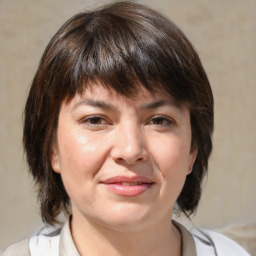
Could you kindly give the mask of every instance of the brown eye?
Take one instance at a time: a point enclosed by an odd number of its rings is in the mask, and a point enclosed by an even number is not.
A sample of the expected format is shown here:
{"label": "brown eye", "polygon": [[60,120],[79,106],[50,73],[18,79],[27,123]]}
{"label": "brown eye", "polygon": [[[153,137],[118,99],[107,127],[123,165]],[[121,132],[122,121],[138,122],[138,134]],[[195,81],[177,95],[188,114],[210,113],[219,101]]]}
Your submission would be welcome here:
{"label": "brown eye", "polygon": [[87,122],[94,125],[99,124],[102,122],[102,118],[98,117],[95,117],[87,119]]}
{"label": "brown eye", "polygon": [[81,120],[81,123],[84,124],[90,125],[93,126],[103,125],[108,123],[103,117],[99,116],[89,116]]}
{"label": "brown eye", "polygon": [[148,125],[164,126],[168,126],[172,124],[173,122],[168,118],[164,116],[157,116],[153,117],[149,120]]}

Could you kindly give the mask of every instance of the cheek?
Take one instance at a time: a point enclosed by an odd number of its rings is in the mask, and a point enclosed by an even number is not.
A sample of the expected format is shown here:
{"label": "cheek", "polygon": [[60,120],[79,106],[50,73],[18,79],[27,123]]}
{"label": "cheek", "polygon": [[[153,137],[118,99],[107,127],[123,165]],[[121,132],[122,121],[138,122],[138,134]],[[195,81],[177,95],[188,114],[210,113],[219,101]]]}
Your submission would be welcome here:
{"label": "cheek", "polygon": [[69,176],[68,179],[78,183],[86,182],[93,179],[95,175],[96,175],[106,159],[108,155],[109,148],[108,147],[108,138],[102,134],[97,134],[87,133],[83,130],[79,128],[80,129],[73,128],[60,131],[59,134],[60,167],[61,169],[63,179],[67,179],[66,176]]}
{"label": "cheek", "polygon": [[84,133],[75,129],[67,131],[64,130],[59,132],[59,146],[60,166],[63,177],[65,175],[73,176],[70,178],[74,179],[79,178],[77,179],[84,180],[79,176],[82,175],[86,177],[90,176],[94,176],[94,175],[100,167],[101,163],[99,156],[100,152],[100,145],[102,144],[102,140],[99,139],[92,136],[87,135]]}
{"label": "cheek", "polygon": [[102,140],[98,140],[90,136],[86,136],[82,133],[75,130],[63,130],[59,132],[59,152],[60,172],[63,183],[66,190],[70,198],[72,203],[77,204],[81,199],[89,205],[93,203],[90,198],[84,196],[89,193],[89,190],[92,195],[93,191],[93,180],[101,165],[100,158],[100,152],[99,148],[102,143]]}
{"label": "cheek", "polygon": [[[158,175],[160,175],[161,184],[159,194],[160,202],[165,204],[167,208],[173,207],[183,187],[185,182],[188,169],[188,163],[190,148],[190,144],[186,142],[187,141],[175,136],[164,136],[166,138],[156,139],[154,143],[151,154],[155,165],[158,171]],[[158,207],[163,207],[162,205]]]}
{"label": "cheek", "polygon": [[169,201],[175,201],[180,193],[184,185],[189,168],[190,156],[190,144],[189,139],[182,139],[178,137],[172,137],[170,136],[160,140],[156,140],[153,154],[154,159],[162,179],[163,185],[161,193],[164,198]]}
{"label": "cheek", "polygon": [[161,139],[156,139],[153,144],[152,149],[152,154],[163,175],[166,175],[170,173],[178,173],[184,171],[182,170],[187,171],[188,164],[190,155],[190,144],[185,142],[187,141],[174,137],[169,136],[171,137],[166,136],[165,138]]}

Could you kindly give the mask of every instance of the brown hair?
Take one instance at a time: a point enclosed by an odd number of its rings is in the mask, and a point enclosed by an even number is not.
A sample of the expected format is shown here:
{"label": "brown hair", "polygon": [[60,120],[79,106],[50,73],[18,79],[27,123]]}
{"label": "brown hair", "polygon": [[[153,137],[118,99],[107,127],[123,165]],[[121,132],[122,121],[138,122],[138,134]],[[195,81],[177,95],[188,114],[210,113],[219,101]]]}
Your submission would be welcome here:
{"label": "brown hair", "polygon": [[38,195],[41,205],[41,214],[44,221],[50,224],[58,222],[58,216],[62,211],[69,213],[69,198],[66,192],[59,174],[55,173],[52,169],[50,161],[51,150],[57,126],[60,107],[64,100],[71,99],[77,93],[82,93],[86,86],[92,82],[98,81],[108,89],[112,89],[124,96],[131,97],[138,92],[140,85],[152,92],[162,90],[178,99],[189,107],[190,111],[192,135],[192,146],[197,148],[198,154],[191,174],[187,176],[183,189],[177,200],[180,209],[187,215],[193,213],[197,206],[201,195],[201,181],[207,170],[208,160],[212,147],[211,137],[213,129],[213,98],[210,85],[197,53],[187,38],[173,22],[159,13],[143,5],[129,2],[118,2],[93,11],[85,12],[76,15],[66,22],[55,35],[46,48],[32,83],[25,109],[25,115],[23,141],[29,167],[38,187]]}

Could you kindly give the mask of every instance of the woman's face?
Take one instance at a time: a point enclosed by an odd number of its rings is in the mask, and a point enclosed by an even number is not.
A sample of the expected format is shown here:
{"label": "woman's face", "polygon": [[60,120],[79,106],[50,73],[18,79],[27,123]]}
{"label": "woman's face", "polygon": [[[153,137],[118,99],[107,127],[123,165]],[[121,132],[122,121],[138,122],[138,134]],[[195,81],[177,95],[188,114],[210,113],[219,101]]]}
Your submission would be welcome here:
{"label": "woman's face", "polygon": [[118,230],[137,230],[170,221],[172,212],[175,202],[183,187],[186,177],[191,171],[196,155],[196,151],[191,151],[191,136],[190,117],[188,108],[165,93],[151,94],[142,88],[135,99],[127,98],[105,89],[101,85],[95,84],[81,95],[77,94],[70,102],[64,102],[61,107],[59,117],[57,132],[57,140],[51,160],[54,171],[60,173],[66,190],[71,200],[73,219],[82,219],[103,227]]}

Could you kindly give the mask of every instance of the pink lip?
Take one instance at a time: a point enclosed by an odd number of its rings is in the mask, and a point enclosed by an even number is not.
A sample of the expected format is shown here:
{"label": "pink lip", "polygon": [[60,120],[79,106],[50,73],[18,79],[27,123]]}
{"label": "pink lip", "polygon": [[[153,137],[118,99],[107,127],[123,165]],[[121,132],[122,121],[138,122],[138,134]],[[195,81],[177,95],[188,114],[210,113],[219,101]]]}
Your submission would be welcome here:
{"label": "pink lip", "polygon": [[[151,188],[154,183],[150,180],[144,177],[138,176],[131,177],[123,176],[117,176],[105,180],[100,184],[104,184],[108,191],[115,194],[122,196],[128,196],[132,197],[133,196],[137,196],[143,193],[149,189]],[[122,184],[125,183],[131,183],[130,185],[128,184]],[[131,184],[133,183],[139,183],[137,184]]]}

